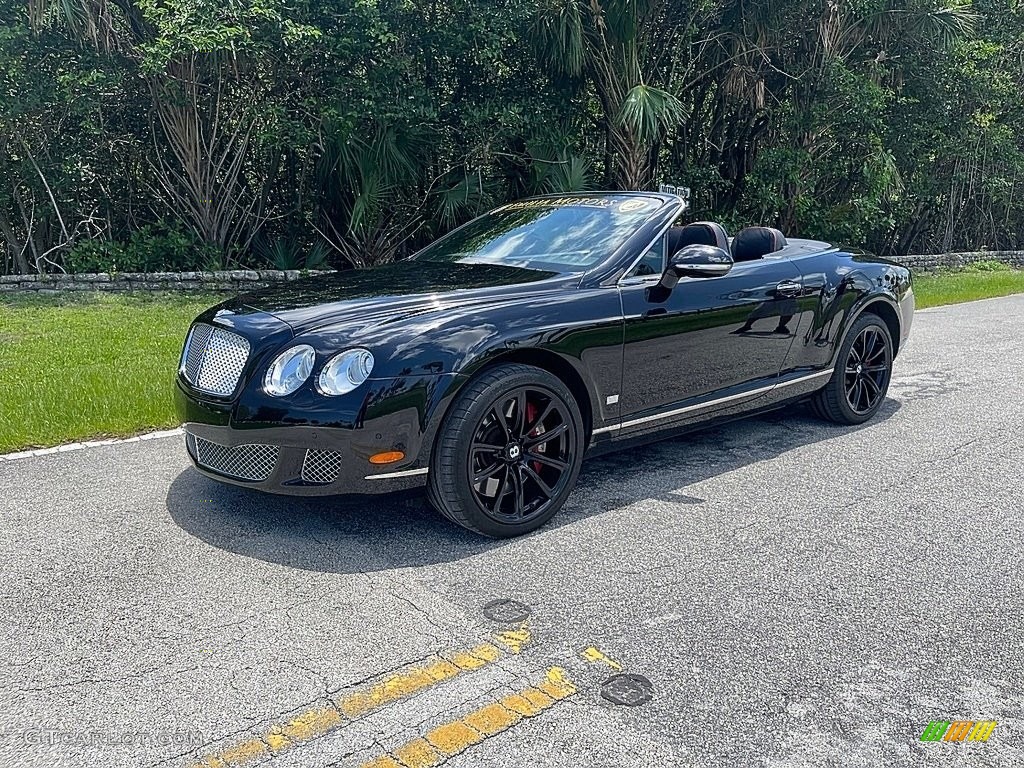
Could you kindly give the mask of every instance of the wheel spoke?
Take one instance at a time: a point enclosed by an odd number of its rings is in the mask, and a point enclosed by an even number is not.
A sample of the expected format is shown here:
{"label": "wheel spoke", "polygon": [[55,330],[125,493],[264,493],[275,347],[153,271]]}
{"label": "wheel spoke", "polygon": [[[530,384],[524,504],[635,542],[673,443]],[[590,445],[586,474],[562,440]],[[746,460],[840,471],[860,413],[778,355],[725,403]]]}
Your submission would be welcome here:
{"label": "wheel spoke", "polygon": [[509,473],[512,479],[512,484],[514,488],[514,516],[521,519],[525,513],[524,490],[524,482],[518,467],[514,466],[509,468]]}
{"label": "wheel spoke", "polygon": [[869,352],[865,356],[863,361],[867,364],[872,363],[885,355],[885,344],[880,334],[873,334],[872,339],[872,345]]}
{"label": "wheel spoke", "polygon": [[471,450],[472,454],[492,454],[500,452],[504,449],[504,445],[497,445],[481,442],[474,442],[471,446]]}
{"label": "wheel spoke", "polygon": [[535,461],[558,470],[560,472],[564,472],[569,466],[566,462],[538,453],[532,452],[527,452],[526,456],[528,461]]}
{"label": "wheel spoke", "polygon": [[500,514],[500,509],[505,496],[509,493],[512,488],[512,485],[509,481],[510,468],[506,465],[503,465],[505,469],[505,473],[501,481],[499,493],[494,497],[495,501],[492,511]]}
{"label": "wheel spoke", "polygon": [[546,484],[537,472],[527,465],[523,465],[523,470],[533,481],[538,487],[546,498],[549,499],[553,497],[554,493],[553,489]]}
{"label": "wheel spoke", "polygon": [[858,378],[853,384],[853,392],[850,396],[850,403],[854,411],[860,411],[860,392],[861,388],[860,379]]}
{"label": "wheel spoke", "polygon": [[559,437],[568,431],[568,424],[562,423],[556,427],[543,433],[541,435],[524,440],[524,446],[529,448],[547,443]]}
{"label": "wheel spoke", "polygon": [[877,400],[880,394],[880,389],[875,381],[868,377],[864,377],[865,404],[865,408],[871,408]]}
{"label": "wheel spoke", "polygon": [[515,413],[513,422],[514,428],[513,435],[520,438],[526,436],[526,389],[521,389],[516,393],[515,400]]}
{"label": "wheel spoke", "polygon": [[866,372],[879,372],[887,370],[887,366],[883,364],[873,365],[864,366],[863,370]]}
{"label": "wheel spoke", "polygon": [[492,477],[507,466],[501,462],[495,462],[495,463],[475,474],[472,481],[473,485],[477,485],[487,479]]}
{"label": "wheel spoke", "polygon": [[492,411],[495,415],[498,422],[503,432],[503,436],[507,439],[512,433],[507,420],[504,410],[505,402],[495,404],[492,408]]}
{"label": "wheel spoke", "polygon": [[529,435],[545,422],[545,421],[555,409],[554,401],[549,401],[544,410],[539,417],[535,418],[531,424],[529,424],[525,432],[525,435]]}

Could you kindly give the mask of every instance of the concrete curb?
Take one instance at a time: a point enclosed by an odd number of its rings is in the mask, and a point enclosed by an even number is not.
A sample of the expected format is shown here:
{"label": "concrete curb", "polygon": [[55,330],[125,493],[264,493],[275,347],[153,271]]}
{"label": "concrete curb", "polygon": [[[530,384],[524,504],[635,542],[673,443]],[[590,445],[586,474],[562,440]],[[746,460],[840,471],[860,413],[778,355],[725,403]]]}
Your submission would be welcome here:
{"label": "concrete curb", "polygon": [[95,440],[70,443],[43,449],[36,449],[4,454],[0,454],[0,463],[35,457],[69,452],[110,445],[125,444],[183,435],[183,429],[179,428],[151,432],[127,438]]}

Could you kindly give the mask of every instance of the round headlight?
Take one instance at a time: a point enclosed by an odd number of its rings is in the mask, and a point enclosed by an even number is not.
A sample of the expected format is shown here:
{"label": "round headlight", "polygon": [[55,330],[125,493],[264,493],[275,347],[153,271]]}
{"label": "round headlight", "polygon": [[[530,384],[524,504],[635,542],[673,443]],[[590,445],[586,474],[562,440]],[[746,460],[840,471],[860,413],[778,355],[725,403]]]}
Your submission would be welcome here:
{"label": "round headlight", "polygon": [[309,345],[300,345],[291,348],[279,355],[271,364],[264,379],[264,391],[273,396],[286,396],[296,391],[309,377],[315,362],[315,350]]}
{"label": "round headlight", "polygon": [[319,379],[319,389],[324,395],[333,396],[342,395],[352,391],[361,385],[369,376],[373,368],[374,360],[372,353],[365,349],[352,349],[341,353],[332,358],[322,370]]}

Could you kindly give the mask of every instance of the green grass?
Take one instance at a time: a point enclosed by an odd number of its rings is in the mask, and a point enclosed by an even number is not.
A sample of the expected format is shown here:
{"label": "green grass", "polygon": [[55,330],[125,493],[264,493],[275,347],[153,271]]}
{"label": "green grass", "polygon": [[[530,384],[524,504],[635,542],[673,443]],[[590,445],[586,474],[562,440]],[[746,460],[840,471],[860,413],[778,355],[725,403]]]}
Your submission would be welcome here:
{"label": "green grass", "polygon": [[193,317],[218,300],[209,296],[161,297],[93,294],[66,298],[4,297],[0,307],[0,453],[87,439],[132,435],[141,431],[178,425],[172,405],[173,382],[183,338]]}
{"label": "green grass", "polygon": [[1008,265],[998,262],[981,262],[959,270],[942,270],[933,274],[915,275],[914,288],[917,308],[921,308],[958,303],[1019,293],[1024,293],[1024,270],[1014,269]]}
{"label": "green grass", "polygon": [[[99,294],[73,295],[58,297],[5,297],[0,300],[0,453],[94,438],[124,436],[178,425],[172,406],[173,380],[185,332],[193,317],[219,299],[209,296],[135,296]],[[1024,271],[987,261],[959,271],[947,270],[914,278],[917,307],[921,308],[1024,292]]]}

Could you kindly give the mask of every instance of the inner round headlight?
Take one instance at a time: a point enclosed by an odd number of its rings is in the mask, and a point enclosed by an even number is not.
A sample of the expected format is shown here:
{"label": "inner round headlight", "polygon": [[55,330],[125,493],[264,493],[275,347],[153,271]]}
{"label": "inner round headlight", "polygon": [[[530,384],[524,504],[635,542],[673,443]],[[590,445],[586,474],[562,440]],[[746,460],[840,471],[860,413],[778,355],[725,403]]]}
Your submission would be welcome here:
{"label": "inner round headlight", "polygon": [[319,389],[322,394],[330,396],[342,395],[352,391],[361,385],[369,376],[373,368],[374,360],[372,353],[365,349],[357,348],[343,352],[332,358],[322,370],[319,377]]}
{"label": "inner round headlight", "polygon": [[309,377],[315,362],[315,351],[310,345],[300,345],[291,348],[280,354],[271,364],[264,379],[264,390],[270,395],[279,397],[289,395],[298,389]]}

